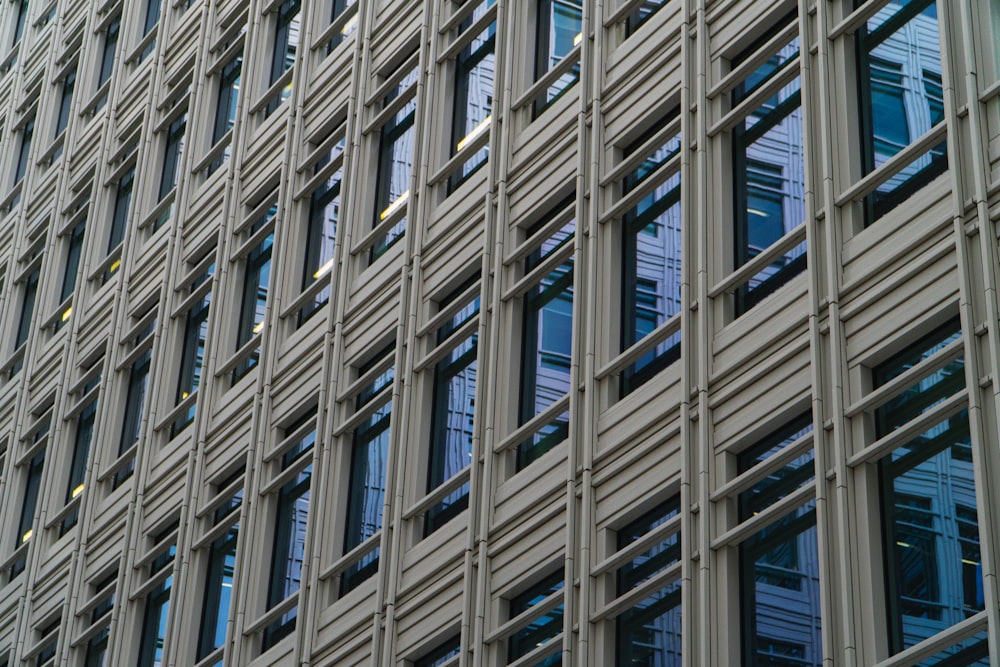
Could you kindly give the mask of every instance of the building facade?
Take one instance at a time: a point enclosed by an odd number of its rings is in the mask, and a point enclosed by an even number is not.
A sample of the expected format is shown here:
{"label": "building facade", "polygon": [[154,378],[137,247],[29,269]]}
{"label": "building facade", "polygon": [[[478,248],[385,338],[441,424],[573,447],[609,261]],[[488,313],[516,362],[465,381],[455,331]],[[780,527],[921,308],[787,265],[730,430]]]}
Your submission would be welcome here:
{"label": "building facade", "polygon": [[0,665],[287,665],[456,666],[980,666],[1000,663],[1000,46],[998,0],[98,0],[2,0],[0,25]]}

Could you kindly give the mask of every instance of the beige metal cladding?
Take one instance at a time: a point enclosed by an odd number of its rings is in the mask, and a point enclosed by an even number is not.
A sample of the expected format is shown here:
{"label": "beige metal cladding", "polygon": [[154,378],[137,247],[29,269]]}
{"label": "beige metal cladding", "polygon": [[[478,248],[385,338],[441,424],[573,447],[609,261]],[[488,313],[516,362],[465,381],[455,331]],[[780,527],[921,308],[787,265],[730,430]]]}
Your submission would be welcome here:
{"label": "beige metal cladding", "polygon": [[[647,622],[643,664],[669,666],[768,664],[920,666],[967,649],[961,664],[1000,664],[1000,419],[995,384],[1000,374],[1000,4],[994,0],[613,0],[100,0],[1,0],[0,25],[0,665],[452,665],[624,665],[628,615],[657,603],[674,612]],[[976,502],[928,531],[970,549],[937,594],[889,586],[897,544],[887,543],[891,451],[967,414],[969,447],[954,451]],[[773,550],[767,575],[754,570],[749,546],[786,512],[813,512],[814,604],[808,649],[748,638],[754,582],[792,589]],[[746,198],[772,172],[746,164],[753,124],[795,98],[796,134],[768,147],[793,170],[795,206]],[[636,247],[658,233],[671,236],[670,288],[653,293],[652,321],[642,321]],[[887,426],[887,404],[959,365],[965,378],[903,425]],[[884,16],[922,5],[904,26],[924,48],[893,70],[893,35],[871,47]],[[956,334],[885,382],[877,374],[899,354],[954,319]],[[811,459],[816,472],[749,514],[746,494]],[[740,216],[790,215],[799,217],[764,242],[738,230]],[[464,436],[458,455],[441,464],[442,414],[452,408]],[[747,453],[789,424],[799,424],[775,457],[746,464]],[[443,378],[466,383],[461,406],[441,407]],[[645,579],[626,570],[667,551],[675,555]],[[926,635],[914,636],[901,601],[925,610]],[[802,270],[765,291],[751,292],[786,263]],[[949,553],[931,548],[920,566],[945,570]],[[879,118],[896,100],[907,135]],[[907,183],[916,184],[899,206],[876,203]],[[647,206],[663,207],[651,226],[632,229]]]}

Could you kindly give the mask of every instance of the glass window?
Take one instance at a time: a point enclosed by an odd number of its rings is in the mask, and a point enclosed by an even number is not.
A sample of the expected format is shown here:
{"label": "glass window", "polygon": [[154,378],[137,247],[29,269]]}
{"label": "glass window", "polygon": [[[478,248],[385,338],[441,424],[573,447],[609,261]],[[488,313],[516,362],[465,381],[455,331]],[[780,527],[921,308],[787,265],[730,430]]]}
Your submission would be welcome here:
{"label": "glass window", "polygon": [[70,109],[75,87],[77,70],[74,66],[65,76],[63,80],[59,106],[56,120],[55,137],[59,137],[66,130],[69,121]]}
{"label": "glass window", "polygon": [[[512,634],[508,639],[507,665],[511,663],[560,636],[563,630],[563,605],[561,601],[557,606]],[[559,570],[509,600],[509,618],[514,619],[523,614],[553,594],[563,589],[563,572]],[[557,650],[533,665],[537,667],[554,667],[562,664],[562,652]]]}
{"label": "glass window", "polygon": [[[147,37],[155,28],[160,18],[161,6],[162,0],[147,0],[145,17],[143,27],[143,38]],[[155,50],[155,38],[151,38],[147,45],[144,48],[140,56],[140,61],[143,60]]]}
{"label": "glass window", "polygon": [[[107,249],[108,256],[112,254],[123,241],[127,225],[134,185],[134,178],[135,170],[133,166],[119,178],[116,187],[114,205]],[[105,272],[104,281],[108,280],[121,267],[121,259],[117,258],[109,265]]]}
{"label": "glass window", "polygon": [[[117,455],[121,456],[138,444],[141,434],[144,406],[151,364],[151,348],[147,348],[132,364],[130,368],[120,443]],[[116,487],[131,475],[134,469],[135,454],[116,472],[114,483]],[[148,338],[151,346],[152,330],[155,326],[155,322],[150,328],[149,333],[141,338]]]}
{"label": "glass window", "polygon": [[[582,0],[537,0],[537,20],[535,75],[536,81],[558,66],[563,59],[579,44],[582,38]],[[579,80],[579,63],[578,59],[570,69],[562,74],[556,81],[540,94],[533,104],[533,119]]]}
{"label": "glass window", "polygon": [[325,151],[312,167],[314,177],[333,169],[313,190],[310,196],[306,232],[302,281],[302,292],[310,289],[319,281],[327,284],[298,312],[299,327],[329,302],[330,292],[329,282],[334,266],[337,226],[340,214],[340,199],[343,174],[343,152],[347,139],[341,134],[329,151]]}
{"label": "glass window", "polygon": [[[113,70],[115,54],[119,37],[121,16],[119,13],[109,22],[104,32],[104,42],[97,85],[100,88],[109,81]],[[107,90],[100,95],[95,105],[95,111],[101,109],[106,102],[108,97]]]}
{"label": "glass window", "polygon": [[[212,146],[217,145],[233,127],[235,120],[241,80],[243,57],[243,53],[241,49],[236,55],[223,66],[220,76],[218,96],[212,134]],[[229,157],[230,150],[227,146],[224,152],[212,160],[208,167],[208,175],[214,173]]]}
{"label": "glass window", "polygon": [[[742,645],[745,665],[822,665],[822,657],[818,554],[815,501],[811,500],[782,516],[774,515],[765,527],[739,544]],[[738,495],[739,521],[745,521],[764,513],[774,504],[813,479],[815,475],[813,450],[811,445],[781,467],[763,476]],[[782,454],[812,432],[812,416],[807,412],[741,452],[737,458],[737,472],[742,475],[775,455]]]}
{"label": "glass window", "polygon": [[[217,526],[228,523],[229,527],[223,534],[212,542],[209,548],[205,587],[202,606],[202,613],[196,658],[200,662],[225,644],[227,627],[235,577],[236,553],[239,524],[239,510],[242,504],[243,490],[239,489],[217,506],[212,516],[212,525]],[[211,663],[211,667],[218,667],[224,663],[220,654],[217,661]],[[219,485],[225,489],[234,478]],[[244,475],[242,469],[236,477]]]}
{"label": "glass window", "polygon": [[[454,85],[454,108],[452,122],[452,144],[450,153],[453,157],[489,131],[494,93],[496,21],[492,21],[482,33],[474,37],[459,52],[456,58]],[[487,144],[469,157],[449,179],[448,184],[449,193],[485,164],[489,153],[489,145]],[[466,30],[478,17],[478,10],[460,24],[459,30]],[[488,1],[481,5],[485,8],[493,2]]]}
{"label": "glass window", "polygon": [[[622,219],[623,247],[622,304],[623,311],[621,348],[624,352],[681,311],[681,199],[680,166],[677,160],[681,147],[680,133],[667,132],[662,144],[657,145],[622,180],[622,193],[624,198],[641,186],[648,190],[647,179],[655,179],[657,185],[626,211]],[[625,369],[622,377],[621,396],[626,395],[680,357],[680,333],[676,332]],[[678,113],[676,109],[623,150],[623,159],[633,158],[642,147],[673,123]]]}
{"label": "glass window", "polygon": [[183,113],[170,124],[167,132],[162,171],[158,197],[158,201],[162,201],[174,188],[177,184],[184,143],[184,135],[186,130],[187,112]]}
{"label": "glass window", "polygon": [[[334,33],[327,45],[327,54],[331,53],[344,39],[355,31],[358,25],[357,11],[355,8],[352,15],[344,21],[340,30]],[[356,0],[330,0],[330,23],[332,24],[337,21],[346,13],[348,9],[354,7]]]}
{"label": "glass window", "polygon": [[447,664],[457,664],[457,661],[451,660],[461,653],[460,636],[456,635],[443,643],[424,656],[413,662],[414,667],[441,667]]}
{"label": "glass window", "polygon": [[[971,451],[968,409],[962,409],[926,429],[878,461],[885,545],[886,591],[890,649],[895,654],[983,610],[984,603],[975,482]],[[875,409],[876,437],[881,438],[927,412],[966,386],[963,356],[957,355]],[[961,338],[958,320],[948,323],[873,369],[873,383],[876,388],[932,356],[949,353],[943,349]]]}
{"label": "glass window", "polygon": [[14,32],[12,46],[18,45],[23,35],[25,25],[28,12],[28,8],[29,4],[28,0],[15,0],[17,3],[17,14],[15,19]]}
{"label": "glass window", "polygon": [[[66,263],[64,269],[63,278],[59,301],[63,302],[70,297],[75,289],[82,251],[86,224],[86,219],[74,226],[69,236]],[[66,315],[68,319],[68,310]]]}
{"label": "glass window", "polygon": [[[523,298],[522,356],[520,389],[519,424],[524,424],[559,400],[569,391],[573,312],[573,258],[571,250],[575,235],[575,217],[570,216],[566,223],[552,235],[539,241],[530,238],[555,218],[573,210],[575,199],[571,198],[561,203],[558,208],[532,228],[528,243],[539,243],[525,261],[525,273],[530,274],[555,252],[565,256],[562,263],[539,275],[537,283],[532,286]],[[568,436],[568,413],[563,413],[518,446],[516,453],[516,469],[521,470]]]}
{"label": "glass window", "polygon": [[[274,518],[274,538],[268,587],[267,608],[271,609],[292,595],[297,594],[301,585],[302,567],[306,556],[305,545],[309,507],[312,463],[312,452],[316,441],[315,412],[310,412],[301,419],[288,427],[285,432],[290,441],[283,445],[283,452],[280,456],[280,466],[282,471],[294,469],[298,471],[279,489]],[[264,629],[262,641],[262,650],[267,650],[295,630],[297,616],[297,606],[284,613]]]}
{"label": "glass window", "polygon": [[[863,169],[866,174],[875,170],[943,119],[943,105],[940,82],[942,69],[937,7],[934,0],[891,0],[859,29],[856,34],[861,119]],[[866,224],[872,223],[947,169],[946,141],[942,140],[878,187],[865,201]]]}
{"label": "glass window", "polygon": [[[237,351],[260,334],[264,326],[270,278],[274,233],[272,224],[278,207],[274,205],[250,227],[250,235],[255,234],[266,226],[271,228],[256,246],[252,248],[245,259],[245,271],[242,289],[236,344]],[[234,384],[256,366],[259,360],[259,345],[244,359],[239,362],[233,371],[232,381]]]}
{"label": "glass window", "polygon": [[35,656],[34,663],[37,667],[42,667],[55,664],[56,651],[57,649],[59,636],[60,618],[55,620],[39,630],[39,641],[44,643]]}
{"label": "glass window", "polygon": [[34,131],[35,121],[34,113],[32,112],[25,122],[21,132],[21,138],[16,165],[14,180],[15,184],[22,181],[26,173],[29,161],[32,140]]}
{"label": "glass window", "polygon": [[[275,35],[273,45],[272,61],[268,83],[269,87],[274,85],[295,63],[300,36],[300,0],[285,0],[278,8],[275,26]],[[275,98],[269,101],[265,109],[265,117],[269,116],[291,95],[292,85],[290,81]]]}
{"label": "glass window", "polygon": [[101,596],[93,608],[89,615],[91,627],[96,629],[87,641],[84,659],[84,667],[102,667],[106,666],[110,629],[111,614],[115,604],[115,589],[117,578],[117,570],[110,575],[99,581],[95,586],[95,595]]}
{"label": "glass window", "polygon": [[[80,497],[84,490],[86,470],[93,439],[98,400],[95,394],[93,399],[84,406],[77,419],[72,456],[64,503],[68,505]],[[64,534],[77,523],[79,512],[79,503],[61,523],[60,534]],[[83,396],[87,395],[98,387],[101,377],[98,373],[94,378],[87,383],[83,390]]]}
{"label": "glass window", "polygon": [[[445,322],[437,331],[437,344],[451,348],[435,366],[431,430],[431,443],[427,485],[427,492],[431,493],[439,486],[466,468],[471,464],[477,369],[478,329],[465,336],[455,336],[456,331],[479,314],[480,299],[478,294]],[[427,510],[423,533],[429,534],[468,507],[469,482],[467,482]],[[458,297],[467,292],[472,283],[467,283],[444,299],[439,306],[444,309],[452,305]]]}
{"label": "glass window", "polygon": [[624,22],[625,36],[629,37],[647,20],[655,13],[668,4],[669,0],[642,0],[633,11],[629,12]]}
{"label": "glass window", "polygon": [[[735,193],[735,268],[741,267],[805,222],[804,146],[803,141],[800,78],[796,77],[783,86],[735,126],[732,134]],[[775,259],[770,264],[736,289],[735,314],[740,315],[806,268],[806,245],[802,242]],[[798,68],[799,40],[796,36],[755,70],[732,91],[732,104],[735,108],[752,93],[782,74],[790,67]],[[733,68],[751,58],[757,57],[760,46],[771,38],[773,34],[766,34],[763,39],[732,61]],[[774,31],[798,20],[794,12],[784,18]]]}
{"label": "glass window", "polygon": [[36,298],[39,278],[39,270],[37,268],[30,272],[25,281],[25,286],[15,339],[15,349],[19,348],[27,341]]}
{"label": "glass window", "polygon": [[[681,616],[681,584],[678,572],[678,578],[666,586],[651,589],[648,595],[620,613],[616,619],[616,665],[623,667],[630,665],[654,665],[658,667],[680,667],[682,653]],[[679,561],[681,545],[679,530],[670,532],[661,540],[620,567],[616,573],[616,595],[620,597],[641,586],[652,577]],[[651,510],[617,531],[617,549],[621,551],[653,530],[679,515],[681,498],[677,495]]]}
{"label": "glass window", "polygon": [[161,0],[147,0],[145,17],[142,36],[148,35],[159,21],[161,6]]}
{"label": "glass window", "polygon": [[410,86],[417,81],[418,68],[414,67],[411,71],[405,74],[383,99],[382,108],[386,107],[401,94],[405,93],[411,97],[380,129],[376,198],[373,226],[377,227],[388,220],[395,220],[394,224],[376,240],[370,251],[369,263],[373,262],[404,235],[406,224],[406,212],[414,152],[414,122],[416,107],[415,91],[407,92]]}
{"label": "glass window", "polygon": [[[211,291],[207,291],[191,305],[186,314],[182,342],[182,352],[179,376],[174,405],[179,405],[198,389],[201,383],[205,348],[207,340],[208,319],[212,296]],[[177,419],[172,427],[172,437],[192,423],[195,416],[196,406],[193,402],[186,411]],[[214,272],[213,262],[189,285],[188,293],[193,294],[203,285],[212,279]]]}
{"label": "glass window", "polygon": [[[344,555],[378,533],[382,528],[392,408],[391,389],[394,378],[394,366],[390,365],[361,390],[356,399],[356,411],[366,408],[369,415],[353,433]],[[359,556],[341,575],[340,594],[344,595],[375,574],[378,570],[380,548],[377,547]],[[394,359],[396,345],[393,341],[359,369],[359,375],[362,376]]]}
{"label": "glass window", "polygon": [[[45,450],[43,449],[32,458],[28,464],[26,472],[26,480],[19,521],[16,534],[15,549],[31,540],[33,532],[33,525],[39,497],[45,458]],[[26,563],[26,556],[22,554],[11,566],[11,577],[15,576],[24,570]]]}
{"label": "glass window", "polygon": [[158,667],[162,664],[171,596],[173,563],[176,552],[176,524],[156,538],[157,543],[163,543],[162,550],[153,559],[149,567],[149,580],[156,578],[158,582],[148,593],[145,600],[137,667]]}

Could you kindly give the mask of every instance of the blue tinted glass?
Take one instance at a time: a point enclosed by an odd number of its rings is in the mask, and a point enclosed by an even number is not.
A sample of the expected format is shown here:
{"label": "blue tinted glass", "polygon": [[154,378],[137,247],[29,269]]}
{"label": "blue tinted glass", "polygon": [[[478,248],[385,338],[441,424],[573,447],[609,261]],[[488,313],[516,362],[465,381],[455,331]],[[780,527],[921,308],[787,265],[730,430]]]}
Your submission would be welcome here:
{"label": "blue tinted glass", "polygon": [[961,451],[971,447],[967,411],[958,414],[928,429],[880,461],[884,502],[883,513],[887,543],[889,618],[894,652],[907,648],[984,609],[975,483],[972,462],[951,454],[958,445]]}
{"label": "blue tinted glass", "polygon": [[682,663],[682,615],[680,582],[676,582],[655,592],[621,614],[616,620],[616,649],[617,665],[624,666],[659,667],[680,667]]}
{"label": "blue tinted glass", "polygon": [[744,654],[748,665],[822,665],[822,656],[818,553],[814,502],[810,502],[745,540],[740,546],[741,582],[745,604],[743,618]]}
{"label": "blue tinted glass", "polygon": [[[563,631],[563,604],[558,606],[515,633],[508,639],[508,664],[551,640]],[[561,571],[550,576],[509,601],[509,615],[512,620],[540,602],[553,593],[563,588],[563,576]],[[547,667],[561,664],[561,652],[550,656],[535,664]]]}
{"label": "blue tinted glass", "polygon": [[[943,103],[940,86],[942,67],[936,4],[931,0],[904,2],[894,0],[877,12],[858,33],[860,78],[864,86],[862,101],[862,117],[869,144],[865,148],[865,173],[878,168],[943,118]],[[917,158],[878,188],[868,200],[870,222],[899,203],[947,167],[946,144],[942,142]]]}

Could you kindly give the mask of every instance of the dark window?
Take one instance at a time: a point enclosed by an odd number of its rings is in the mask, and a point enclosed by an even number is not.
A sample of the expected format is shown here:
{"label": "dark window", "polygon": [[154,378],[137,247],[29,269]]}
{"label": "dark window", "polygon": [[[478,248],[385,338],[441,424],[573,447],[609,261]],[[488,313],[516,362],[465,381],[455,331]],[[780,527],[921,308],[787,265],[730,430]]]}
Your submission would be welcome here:
{"label": "dark window", "polygon": [[[218,96],[212,136],[212,145],[214,146],[225,137],[234,125],[241,82],[243,55],[242,50],[224,65],[220,75]],[[215,172],[229,157],[229,147],[224,152],[213,159],[208,168],[209,175]]]}
{"label": "dark window", "polygon": [[[454,105],[452,124],[452,144],[450,154],[454,156],[478,138],[489,132],[494,94],[496,24],[494,20],[482,33],[476,36],[460,50],[456,58]],[[470,156],[449,179],[448,186],[450,193],[486,162],[489,152],[488,143]],[[462,23],[460,30],[467,29],[477,17],[475,13]]]}
{"label": "dark window", "polygon": [[625,20],[625,37],[630,36],[647,20],[655,13],[667,4],[670,0],[643,0],[634,10],[629,13]]}
{"label": "dark window", "polygon": [[[137,667],[158,667],[162,663],[171,595],[173,562],[176,552],[176,544],[172,542],[164,545],[163,550],[151,561],[148,578],[160,580],[146,596]],[[175,540],[176,524],[157,538],[157,544],[169,538]]]}
{"label": "dark window", "polygon": [[15,184],[21,182],[25,175],[28,165],[35,124],[35,115],[32,113],[25,122],[23,126],[14,179]]}
{"label": "dark window", "polygon": [[[654,665],[658,667],[680,667],[682,653],[681,618],[681,585],[678,572],[678,579],[661,588],[651,590],[649,595],[621,613],[616,620],[616,667],[624,667],[634,665]],[[673,531],[648,549],[623,565],[616,571],[616,596],[625,595],[655,575],[679,561],[681,547],[680,532]],[[620,529],[617,534],[617,550],[624,549],[650,532],[678,515],[680,510],[680,496],[675,496]]]}
{"label": "dark window", "polygon": [[[301,576],[305,555],[305,545],[310,498],[311,470],[311,458],[316,439],[315,412],[311,412],[290,427],[285,432],[295,439],[287,445],[281,457],[281,467],[282,471],[294,468],[298,470],[278,492],[274,529],[274,539],[268,588],[267,609],[272,608],[290,596],[298,593],[301,583]],[[265,628],[263,633],[262,650],[266,650],[294,631],[297,617],[297,607],[293,607]]]}
{"label": "dark window", "polygon": [[[537,0],[537,18],[535,76],[536,81],[553,69],[572,51],[581,40],[582,20],[582,0]],[[577,62],[537,97],[533,103],[533,118],[537,116],[574,84],[579,80],[579,62]]]}
{"label": "dark window", "polygon": [[[820,665],[822,661],[818,555],[815,502],[811,501],[775,519],[739,544],[742,642],[744,665]],[[739,518],[741,522],[751,519],[813,479],[815,475],[812,446],[783,466],[763,476],[738,496]],[[743,474],[773,456],[783,452],[812,432],[812,416],[808,412],[741,452],[737,459],[737,473]]]}
{"label": "dark window", "polygon": [[[45,453],[44,449],[30,460],[26,473],[26,481],[15,543],[16,549],[31,540],[33,529],[33,523],[39,497],[44,465]],[[23,554],[11,566],[11,578],[23,571],[26,565],[26,558]]]}
{"label": "dark window", "polygon": [[[151,364],[151,355],[152,337],[156,327],[156,319],[154,318],[136,334],[133,340],[134,348],[145,347],[144,351],[140,353],[130,367],[122,429],[118,452],[119,458],[139,442],[141,436],[144,405]],[[115,488],[131,475],[134,469],[134,451],[130,459],[122,464],[115,475],[114,484]]]}
{"label": "dark window", "polygon": [[[269,288],[274,234],[273,229],[249,252],[245,259],[245,271],[241,297],[240,312],[237,331],[236,350],[240,349],[259,334],[263,328]],[[239,362],[234,370],[232,381],[236,382],[256,366],[259,360],[259,346],[249,356]],[[250,227],[250,235],[254,234],[273,222],[277,210],[275,205],[261,218]]]}
{"label": "dark window", "polygon": [[[242,503],[243,492],[241,488],[214,511],[213,525],[218,526],[224,523],[230,524],[226,532],[213,541],[209,549],[201,622],[196,659],[201,661],[218,648],[224,645],[235,577],[236,551],[239,527],[238,518],[238,511]],[[228,481],[221,486],[228,487]]]}
{"label": "dark window", "polygon": [[161,8],[161,0],[147,0],[146,5],[146,11],[143,29],[143,36],[148,35],[156,25],[159,20]]}
{"label": "dark window", "polygon": [[[143,37],[148,36],[155,28],[160,18],[161,6],[162,0],[147,0],[145,18],[143,28]],[[140,61],[144,59],[154,51],[155,47],[155,39],[151,39],[144,48],[140,56]]]}
{"label": "dark window", "polygon": [[[110,79],[113,69],[115,53],[119,36],[121,15],[116,15],[108,24],[105,30],[104,44],[101,61],[98,80],[98,87],[102,86]],[[98,110],[107,98],[106,92],[102,97],[97,106]]]}
{"label": "dark window", "polygon": [[[373,225],[377,227],[388,220],[396,220],[395,224],[376,240],[370,252],[370,263],[374,261],[403,236],[406,226],[406,212],[414,152],[414,122],[416,107],[416,98],[411,98],[382,127],[380,131],[376,197]],[[386,107],[417,80],[418,69],[414,68],[399,81],[384,98],[382,106]]]}
{"label": "dark window", "polygon": [[[211,290],[193,303],[187,312],[182,342],[182,352],[179,376],[174,405],[178,405],[198,389],[201,384],[205,347],[207,340],[208,319],[211,302]],[[172,427],[172,437],[193,422],[197,406],[193,403],[178,418]],[[208,266],[190,285],[188,293],[193,293],[213,277],[214,263]]]}
{"label": "dark window", "polygon": [[160,186],[158,196],[158,201],[162,201],[174,188],[177,183],[183,150],[187,116],[184,112],[170,124],[167,132]]}
{"label": "dark window", "polygon": [[45,642],[36,655],[34,663],[37,667],[42,667],[54,664],[58,644],[60,620],[59,618],[39,630],[40,640]]}
{"label": "dark window", "polygon": [[[107,249],[109,256],[122,243],[126,230],[134,185],[134,176],[135,170],[133,166],[119,178],[117,184],[112,218]],[[104,280],[107,281],[120,267],[122,259],[118,258],[109,265],[105,273]]]}
{"label": "dark window", "polygon": [[75,289],[82,251],[86,224],[85,220],[75,225],[69,236],[68,243],[67,257],[63,275],[62,286],[60,292],[60,303],[68,299]]}
{"label": "dark window", "polygon": [[[278,8],[277,14],[272,61],[268,84],[272,87],[295,63],[300,36],[300,0],[285,0]],[[280,92],[278,96],[269,101],[265,109],[265,117],[274,112],[291,94],[291,81]]]}
{"label": "dark window", "polygon": [[460,641],[460,636],[456,635],[443,643],[424,656],[414,661],[413,667],[439,667],[445,664],[454,657],[459,655],[461,650]]}
{"label": "dark window", "polygon": [[[658,184],[624,213],[622,220],[623,244],[622,306],[623,310],[621,349],[626,350],[680,312],[681,270],[681,187],[678,157],[681,147],[681,135],[669,132],[663,143],[656,146],[622,180],[622,194],[626,197],[651,177]],[[680,335],[677,331],[625,369],[622,377],[621,396],[627,395],[680,356]],[[669,125],[677,115],[676,109],[623,150],[623,159],[631,158]]]}
{"label": "dark window", "polygon": [[[527,243],[538,243],[525,260],[525,274],[529,275],[554,253],[564,254],[565,259],[549,271],[539,275],[537,283],[530,288],[523,298],[522,356],[520,387],[519,424],[524,424],[559,400],[569,391],[573,312],[573,256],[566,251],[574,244],[575,220],[571,213],[566,223],[548,238],[537,241],[531,237],[555,218],[572,210],[575,199],[569,198],[533,227]],[[568,436],[568,413],[563,413],[518,446],[516,453],[516,469],[521,470]]]}
{"label": "dark window", "polygon": [[55,136],[58,137],[65,131],[68,125],[71,105],[75,87],[77,71],[75,67],[68,72],[63,80],[59,109],[56,121]]}
{"label": "dark window", "polygon": [[17,0],[17,13],[15,21],[14,32],[12,46],[17,45],[20,41],[23,35],[25,25],[28,12],[28,8],[29,4],[28,0]]}
{"label": "dark window", "polygon": [[[431,442],[427,486],[427,492],[431,493],[439,486],[466,468],[471,463],[477,370],[478,331],[474,330],[465,337],[454,337],[455,331],[479,314],[480,300],[478,294],[445,322],[437,331],[437,343],[451,348],[435,366],[431,428]],[[469,483],[467,482],[427,510],[424,530],[426,536],[462,511],[468,506]],[[443,310],[469,289],[467,284],[444,299],[440,305]]]}
{"label": "dark window", "polygon": [[[743,266],[805,221],[804,146],[803,141],[800,80],[797,75],[749,113],[733,130],[735,268]],[[806,249],[804,241],[773,260],[770,264],[737,288],[735,310],[738,316],[806,268]],[[790,67],[798,68],[799,40],[796,36],[756,69],[732,91],[732,103],[734,107],[743,102],[750,94],[783,74]],[[731,61],[734,68],[757,55],[762,45],[773,36],[768,35]],[[775,30],[798,20],[794,12],[785,18]]]}
{"label": "dark window", "polygon": [[[874,171],[934,125],[943,120],[943,105],[940,80],[942,68],[936,3],[932,0],[916,0],[903,3],[889,3],[859,28],[856,34],[863,169],[866,174]],[[907,165],[881,185],[865,199],[866,225],[871,223],[899,204],[944,171],[948,165],[946,142],[942,141]]]}
{"label": "dark window", "polygon": [[[333,270],[337,228],[340,212],[341,183],[343,178],[342,157],[346,139],[342,137],[312,165],[314,177],[329,169],[335,169],[319,183],[311,193],[306,231],[302,280],[302,291],[307,290],[319,281],[329,283],[329,276]],[[330,289],[328,284],[303,306],[298,317],[300,326],[329,302]],[[328,167],[336,161],[337,167]]]}
{"label": "dark window", "polygon": [[90,613],[90,625],[99,628],[90,638],[87,642],[84,660],[84,667],[102,667],[106,666],[110,629],[111,612],[114,608],[115,598],[114,588],[117,578],[117,571],[96,584],[96,595],[100,595],[104,592]]}
{"label": "dark window", "polygon": [[[358,24],[357,15],[357,10],[351,18],[346,20],[340,30],[334,33],[327,45],[327,54],[331,53],[345,38],[353,33],[356,29]],[[330,22],[331,24],[338,20],[345,12],[350,7],[354,5],[356,0],[331,0]]]}
{"label": "dark window", "polygon": [[36,267],[26,278],[22,303],[15,339],[15,349],[19,348],[27,341],[37,293],[39,275],[39,271]]}
{"label": "dark window", "polygon": [[[73,450],[64,503],[69,504],[79,497],[84,491],[86,468],[89,457],[94,431],[97,407],[96,397],[81,410],[77,419]],[[64,534],[77,523],[79,512],[79,503],[61,523],[60,533]],[[100,375],[98,375],[83,389],[85,395],[100,384]]]}
{"label": "dark window", "polygon": [[[348,493],[346,532],[344,546],[345,554],[378,533],[382,527],[389,444],[392,403],[389,399],[394,378],[394,366],[390,365],[361,390],[356,399],[356,410],[361,411],[366,405],[369,415],[354,432]],[[341,577],[340,594],[344,595],[377,572],[380,550],[376,548],[360,555],[359,559],[348,567]],[[391,343],[358,369],[362,377],[368,372],[394,359],[395,344]]]}
{"label": "dark window", "polygon": [[[962,409],[926,429],[878,461],[882,501],[887,610],[891,653],[896,653],[984,609],[975,480],[971,458],[952,454],[971,450],[968,409]],[[942,359],[943,366],[928,373],[875,409],[876,437],[882,437],[914,420],[965,387],[963,352],[952,344],[962,336],[957,319],[939,328],[873,369],[873,384],[878,387],[933,356],[948,354],[952,360]]]}
{"label": "dark window", "polygon": [[[561,601],[557,606],[511,635],[508,640],[507,665],[511,663],[557,637],[563,632],[563,605]],[[563,589],[563,571],[557,571],[509,600],[509,618],[514,619],[540,603],[551,595]],[[562,651],[557,651],[534,663],[535,667],[554,667],[561,664]]]}

